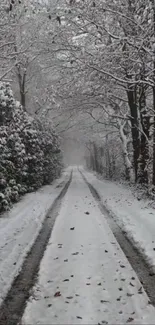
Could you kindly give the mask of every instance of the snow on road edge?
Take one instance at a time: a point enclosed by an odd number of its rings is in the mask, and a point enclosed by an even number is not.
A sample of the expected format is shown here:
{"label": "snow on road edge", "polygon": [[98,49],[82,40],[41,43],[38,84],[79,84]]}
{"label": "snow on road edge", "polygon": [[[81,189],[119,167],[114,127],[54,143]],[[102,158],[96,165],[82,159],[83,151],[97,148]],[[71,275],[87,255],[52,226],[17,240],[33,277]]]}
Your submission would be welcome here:
{"label": "snow on road edge", "polygon": [[94,174],[89,172],[85,170],[82,170],[88,182],[96,189],[99,194],[101,198],[102,202],[109,213],[117,223],[121,229],[125,232],[127,237],[134,245],[142,255],[150,267],[155,273],[155,212],[153,208],[148,207],[148,203],[144,200],[138,201],[133,195],[130,189],[123,185],[114,183],[106,180],[99,180]]}
{"label": "snow on road edge", "polygon": [[7,213],[1,215],[0,220],[0,304],[1,304],[11,286],[14,279],[19,273],[22,266],[24,260],[27,254],[30,250],[36,239],[41,228],[46,215],[53,203],[60,193],[65,183],[69,178],[71,170],[69,168],[64,171],[60,179],[55,180],[52,185],[45,186],[35,192],[27,194],[21,199],[21,201],[14,205],[12,209]]}

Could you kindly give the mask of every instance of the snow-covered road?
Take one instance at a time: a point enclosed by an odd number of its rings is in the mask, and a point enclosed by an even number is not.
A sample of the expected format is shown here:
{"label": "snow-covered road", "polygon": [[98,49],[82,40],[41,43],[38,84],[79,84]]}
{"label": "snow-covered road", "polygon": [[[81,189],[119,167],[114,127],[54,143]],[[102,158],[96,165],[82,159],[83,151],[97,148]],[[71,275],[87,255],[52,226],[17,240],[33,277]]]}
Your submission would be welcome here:
{"label": "snow-covered road", "polygon": [[40,266],[38,280],[32,291],[32,295],[28,302],[21,322],[26,325],[31,324],[122,324],[126,323],[137,324],[154,324],[155,316],[155,309],[149,304],[149,300],[132,268],[117,242],[104,217],[101,213],[96,202],[79,172],[76,168],[73,173],[73,180],[63,201],[59,215],[56,220],[52,234]]}

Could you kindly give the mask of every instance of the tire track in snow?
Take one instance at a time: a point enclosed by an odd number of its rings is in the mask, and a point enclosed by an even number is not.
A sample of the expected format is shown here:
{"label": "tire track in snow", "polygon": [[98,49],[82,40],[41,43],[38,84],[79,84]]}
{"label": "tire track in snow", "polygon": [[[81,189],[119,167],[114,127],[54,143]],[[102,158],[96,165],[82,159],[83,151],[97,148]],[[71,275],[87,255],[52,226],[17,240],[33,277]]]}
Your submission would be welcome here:
{"label": "tire track in snow", "polygon": [[61,206],[61,202],[67,191],[69,187],[72,180],[72,171],[69,179],[52,205],[45,218],[40,232],[39,233],[34,244],[33,245],[24,262],[20,272],[18,276],[14,280],[13,284],[0,308],[0,325],[15,325],[20,324],[20,320],[24,311],[26,302],[31,294],[31,290],[34,285],[39,268],[40,263],[47,245],[57,216]]}
{"label": "tire track in snow", "polygon": [[79,170],[84,180],[88,186],[93,196],[98,203],[99,207],[101,211],[107,219],[109,225],[116,239],[125,255],[132,267],[136,273],[146,292],[150,300],[150,303],[155,306],[155,275],[150,268],[150,266],[148,265],[143,257],[138,250],[131,241],[127,238],[127,234],[124,232],[122,230],[112,216],[106,207],[105,207],[99,194],[92,184],[89,183],[87,179],[81,171]]}

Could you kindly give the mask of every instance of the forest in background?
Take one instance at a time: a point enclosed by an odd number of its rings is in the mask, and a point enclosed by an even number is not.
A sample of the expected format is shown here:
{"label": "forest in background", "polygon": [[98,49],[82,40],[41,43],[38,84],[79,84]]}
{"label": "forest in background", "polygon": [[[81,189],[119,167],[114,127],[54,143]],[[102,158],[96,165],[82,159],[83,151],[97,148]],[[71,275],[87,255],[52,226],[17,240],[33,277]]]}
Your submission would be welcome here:
{"label": "forest in background", "polygon": [[[125,179],[131,183],[140,184],[148,190],[153,192],[155,184],[155,4],[154,0],[110,0],[93,0],[54,0],[33,1],[29,0],[2,0],[0,14],[0,74],[1,88],[5,88],[7,93],[10,84],[16,98],[23,107],[13,104],[13,110],[29,117],[37,132],[44,132],[49,135],[54,128],[62,143],[71,138],[85,146],[85,159],[87,167],[110,179]],[[6,125],[1,117],[1,133]],[[1,112],[6,111],[1,103]],[[1,149],[4,155],[3,143]]]}

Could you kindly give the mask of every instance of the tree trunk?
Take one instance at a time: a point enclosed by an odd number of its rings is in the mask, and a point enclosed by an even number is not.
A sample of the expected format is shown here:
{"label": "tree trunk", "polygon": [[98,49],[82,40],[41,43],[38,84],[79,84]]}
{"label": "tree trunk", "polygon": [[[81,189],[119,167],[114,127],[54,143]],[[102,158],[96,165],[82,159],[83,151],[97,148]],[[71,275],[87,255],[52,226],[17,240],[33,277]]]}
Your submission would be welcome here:
{"label": "tree trunk", "polygon": [[150,125],[150,118],[147,114],[146,103],[146,97],[145,92],[146,90],[144,85],[143,84],[140,88],[139,107],[141,123],[141,132],[139,160],[138,178],[138,182],[142,184],[148,184],[148,174],[147,165],[149,158],[149,148],[148,144]]}
{"label": "tree trunk", "polygon": [[132,183],[134,182],[135,178],[134,172],[133,169],[132,164],[129,158],[128,147],[127,149],[128,141],[126,135],[124,133],[124,129],[126,121],[123,125],[119,120],[119,130],[120,136],[122,143],[122,147],[124,162],[126,173],[126,179]]}
{"label": "tree trunk", "polygon": [[[154,56],[153,69],[153,79],[154,83],[153,90],[153,105],[154,115],[153,132],[153,180],[152,180],[154,187],[155,185],[155,46],[154,46],[155,44],[153,44],[154,48],[153,47],[154,52]],[[155,34],[155,3],[153,2],[152,1],[153,5],[154,14],[153,16],[154,32],[154,36]]]}
{"label": "tree trunk", "polygon": [[133,85],[128,85],[127,93],[128,99],[128,103],[130,108],[131,120],[131,130],[132,136],[133,152],[133,156],[135,175],[135,181],[137,182],[138,171],[138,167],[139,149],[140,142],[139,139],[138,120],[137,100],[136,91],[136,87]]}
{"label": "tree trunk", "polygon": [[22,105],[24,110],[26,110],[26,92],[25,88],[26,80],[26,69],[23,70],[25,71],[21,71],[21,69],[20,64],[17,68],[17,72],[19,87],[20,95],[20,99],[21,105]]}

